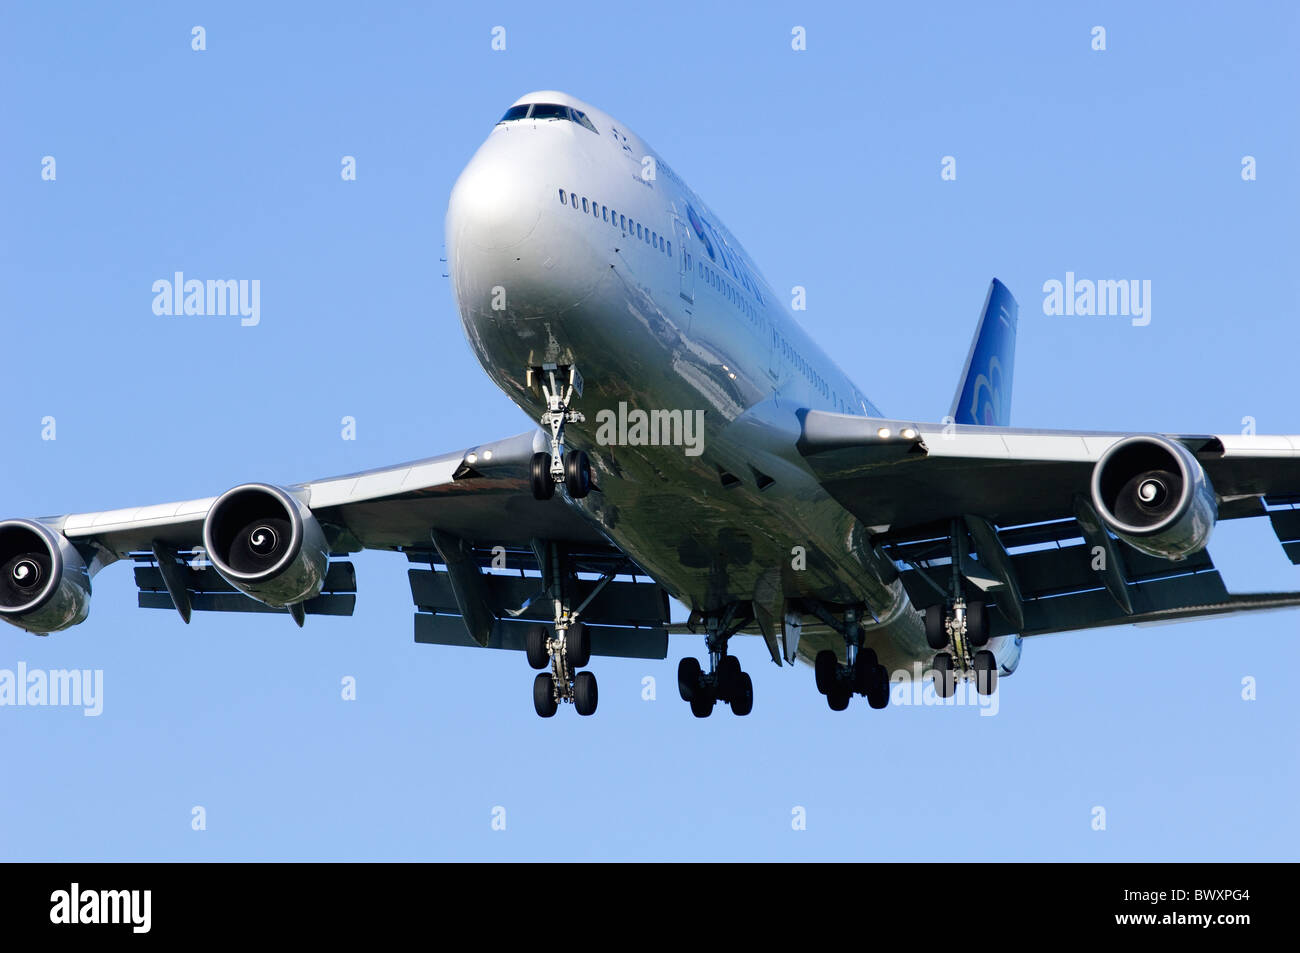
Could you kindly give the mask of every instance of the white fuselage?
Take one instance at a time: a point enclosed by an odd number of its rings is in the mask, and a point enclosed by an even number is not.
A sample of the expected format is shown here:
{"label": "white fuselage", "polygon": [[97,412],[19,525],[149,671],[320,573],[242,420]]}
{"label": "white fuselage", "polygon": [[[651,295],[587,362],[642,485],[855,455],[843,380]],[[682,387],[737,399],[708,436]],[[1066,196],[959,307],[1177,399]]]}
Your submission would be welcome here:
{"label": "white fuselage", "polygon": [[[596,129],[564,118],[508,119],[496,125],[454,185],[447,214],[447,252],[454,293],[470,345],[491,379],[535,420],[547,409],[527,370],[548,364],[577,365],[586,383],[578,408],[587,420],[566,430],[567,444],[589,452],[598,491],[575,503],[609,538],[687,606],[707,614],[735,602],[761,602],[780,615],[783,600],[810,596],[834,606],[866,605],[877,621],[867,635],[885,665],[899,669],[933,655],[899,581],[885,583],[866,528],[824,492],[795,449],[803,408],[876,416],[880,413],[826,354],[808,337],[729,231],[662,158],[627,127],[601,111],[560,92],[525,95],[517,104],[554,104],[582,111]],[[667,425],[636,430],[636,411],[657,422],[703,419],[703,436],[686,446]],[[842,639],[824,626],[806,625],[798,653],[808,659],[822,647],[842,648]]]}

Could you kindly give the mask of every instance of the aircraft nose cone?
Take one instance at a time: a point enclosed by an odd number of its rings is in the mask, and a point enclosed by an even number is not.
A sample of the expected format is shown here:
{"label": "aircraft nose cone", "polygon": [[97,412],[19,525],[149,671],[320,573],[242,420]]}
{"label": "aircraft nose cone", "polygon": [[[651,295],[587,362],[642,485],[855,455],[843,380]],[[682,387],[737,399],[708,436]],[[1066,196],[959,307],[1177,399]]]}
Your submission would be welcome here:
{"label": "aircraft nose cone", "polygon": [[534,231],[541,216],[540,184],[526,166],[511,160],[509,153],[495,149],[484,151],[474,158],[462,173],[452,191],[447,215],[448,237],[452,243],[487,251],[503,251],[521,243]]}

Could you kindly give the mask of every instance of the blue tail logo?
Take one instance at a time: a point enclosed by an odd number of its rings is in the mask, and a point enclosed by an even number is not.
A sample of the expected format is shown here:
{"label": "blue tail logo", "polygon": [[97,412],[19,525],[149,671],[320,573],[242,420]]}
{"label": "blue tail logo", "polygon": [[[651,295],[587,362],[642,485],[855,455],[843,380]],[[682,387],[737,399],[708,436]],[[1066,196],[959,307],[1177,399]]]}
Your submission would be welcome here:
{"label": "blue tail logo", "polygon": [[1009,426],[1018,306],[1017,302],[1005,285],[995,278],[991,283],[950,414],[955,423],[992,426]]}

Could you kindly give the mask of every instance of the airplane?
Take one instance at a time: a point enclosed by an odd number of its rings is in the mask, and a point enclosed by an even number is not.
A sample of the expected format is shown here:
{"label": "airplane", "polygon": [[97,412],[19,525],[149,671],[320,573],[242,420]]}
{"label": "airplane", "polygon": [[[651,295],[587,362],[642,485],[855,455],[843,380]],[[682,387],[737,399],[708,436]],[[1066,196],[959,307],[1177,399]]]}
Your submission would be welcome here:
{"label": "airplane", "polygon": [[[677,688],[695,716],[706,717],[721,703],[742,717],[753,709],[753,684],[729,646],[734,635],[760,637],[776,666],[811,665],[816,688],[836,712],[860,695],[875,710],[888,706],[893,680],[926,678],[946,700],[961,686],[987,696],[1019,665],[1024,638],[1042,634],[1298,606],[1300,592],[1230,594],[1205,549],[1217,520],[1267,517],[1292,564],[1300,562],[1300,436],[1197,435],[1016,429],[1009,424],[1018,304],[1000,280],[990,282],[949,415],[938,423],[886,416],[806,333],[732,233],[664,159],[620,120],[565,93],[541,90],[512,103],[463,170],[451,192],[445,221],[449,277],[468,344],[490,379],[539,425],[528,432],[415,462],[287,486],[252,481],[205,499],[59,517],[0,520],[0,618],[43,636],[85,621],[97,572],[117,560],[133,562],[140,607],[172,609],[188,624],[194,611],[280,612],[303,625],[306,615],[351,615],[357,593],[352,553],[382,549],[407,556],[417,643],[520,651],[534,670],[533,707],[548,718],[564,703],[589,716],[599,705],[592,656],[666,659],[670,634],[703,635],[705,659],[682,658]],[[671,621],[669,596],[690,611],[686,621]]]}

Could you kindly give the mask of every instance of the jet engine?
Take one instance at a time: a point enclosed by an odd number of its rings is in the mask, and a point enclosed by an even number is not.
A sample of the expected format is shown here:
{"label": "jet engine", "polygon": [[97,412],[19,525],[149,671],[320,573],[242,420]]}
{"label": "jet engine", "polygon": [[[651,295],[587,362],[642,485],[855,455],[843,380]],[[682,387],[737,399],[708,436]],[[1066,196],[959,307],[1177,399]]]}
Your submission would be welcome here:
{"label": "jet engine", "polygon": [[44,634],[65,629],[84,621],[88,614],[91,591],[90,575],[82,556],[63,535],[36,521],[23,519],[0,520],[0,618],[30,632]]}
{"label": "jet engine", "polygon": [[268,606],[283,607],[311,599],[320,593],[328,565],[328,548],[324,532],[310,510],[285,489],[267,484],[245,484],[227,491],[214,502],[203,524],[203,542],[209,559],[222,577],[239,591]]}
{"label": "jet engine", "polygon": [[1216,495],[1201,465],[1186,447],[1172,439],[1156,436],[1132,436],[1119,440],[1097,461],[1092,475],[1091,496],[1098,514],[1114,534],[1141,552],[1178,561],[1204,548],[1217,519]]}

